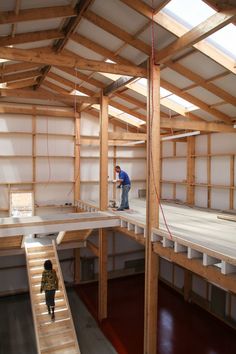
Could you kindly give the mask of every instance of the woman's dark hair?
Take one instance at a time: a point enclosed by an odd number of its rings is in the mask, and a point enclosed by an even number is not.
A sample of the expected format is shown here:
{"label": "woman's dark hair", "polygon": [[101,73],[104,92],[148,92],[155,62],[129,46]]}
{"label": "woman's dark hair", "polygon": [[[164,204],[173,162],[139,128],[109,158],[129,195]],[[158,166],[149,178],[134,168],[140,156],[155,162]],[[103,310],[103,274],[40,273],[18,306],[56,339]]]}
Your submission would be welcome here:
{"label": "woman's dark hair", "polygon": [[52,264],[51,260],[46,260],[44,263],[44,269],[47,270],[52,270]]}

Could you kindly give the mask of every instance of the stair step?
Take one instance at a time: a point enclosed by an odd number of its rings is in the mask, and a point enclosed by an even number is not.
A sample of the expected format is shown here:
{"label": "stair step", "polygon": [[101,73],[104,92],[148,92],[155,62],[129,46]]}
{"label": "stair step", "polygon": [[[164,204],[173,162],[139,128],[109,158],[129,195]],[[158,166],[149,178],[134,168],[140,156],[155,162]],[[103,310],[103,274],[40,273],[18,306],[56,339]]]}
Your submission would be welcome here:
{"label": "stair step", "polygon": [[[34,266],[35,268],[36,264],[38,266],[42,266],[43,268],[44,262],[48,259],[46,258],[39,258],[37,259],[30,259],[28,260],[29,264],[29,266],[30,268]],[[56,262],[55,258],[51,258],[50,260],[52,261],[53,269],[56,264]]]}
{"label": "stair step", "polygon": [[43,246],[31,247],[27,247],[27,253],[37,252],[41,252],[43,250],[49,250],[47,251],[53,250],[53,246],[51,245],[41,245]]}
{"label": "stair step", "polygon": [[69,345],[74,344],[74,338],[72,330],[71,332],[59,333],[50,336],[42,337],[40,339],[40,344],[41,350],[43,353],[44,349],[46,349],[53,348],[58,349],[62,346],[61,345],[71,344]]}
{"label": "stair step", "polygon": [[40,324],[36,324],[39,326],[37,326],[39,335],[42,336],[52,333],[58,333],[59,329],[61,331],[68,329],[71,329],[71,321],[68,317],[68,319],[62,319],[55,322],[49,322]]}
{"label": "stair step", "polygon": [[[43,316],[48,315],[48,311],[46,306],[43,307],[43,308],[36,310],[35,309],[36,316]],[[57,311],[64,311],[68,310],[67,306],[63,305],[65,306],[56,306],[55,309],[55,314],[56,312]]]}
{"label": "stair step", "polygon": [[[42,302],[43,301],[45,301],[45,295],[44,291],[43,293],[38,292],[37,294],[37,292],[33,292],[31,295],[31,296],[33,300],[34,304],[38,304]],[[56,291],[55,298],[56,299],[64,299],[64,294],[62,292],[58,291]]]}
{"label": "stair step", "polygon": [[48,353],[55,354],[75,354],[79,353],[78,349],[76,347],[74,342],[69,343],[69,342],[62,345],[60,345],[53,347],[42,350],[41,349],[41,354],[50,354]]}
{"label": "stair step", "polygon": [[[35,311],[41,310],[43,309],[47,309],[46,302],[44,301],[41,302],[37,304],[34,304],[34,307]],[[66,302],[65,302],[64,298],[60,299],[55,299],[55,306],[56,308],[60,308],[64,306],[64,307],[66,306]]]}
{"label": "stair step", "polygon": [[30,254],[29,253],[27,258],[30,260],[35,259],[40,259],[44,258],[48,259],[55,258],[55,254],[53,250],[51,251],[47,251],[35,252]]}
{"label": "stair step", "polygon": [[[44,269],[44,267],[42,266],[36,265],[34,266],[35,265],[29,267],[30,276],[31,275],[42,275],[42,273]],[[52,267],[54,268],[53,269],[57,270],[55,271],[58,272],[58,268],[56,265]]]}
{"label": "stair step", "polygon": [[[55,322],[59,321],[58,320],[70,318],[69,314],[68,309],[64,309],[66,310],[56,311],[55,312]],[[37,316],[37,321],[39,324],[51,322],[51,319],[49,315],[47,314],[43,315]]]}
{"label": "stair step", "polygon": [[67,333],[73,335],[73,331],[71,327],[72,326],[65,327],[67,326],[60,326],[62,327],[54,328],[54,331],[49,331],[49,328],[47,328],[47,330],[39,332],[39,338],[44,338],[52,336],[61,336],[61,333],[65,334]]}

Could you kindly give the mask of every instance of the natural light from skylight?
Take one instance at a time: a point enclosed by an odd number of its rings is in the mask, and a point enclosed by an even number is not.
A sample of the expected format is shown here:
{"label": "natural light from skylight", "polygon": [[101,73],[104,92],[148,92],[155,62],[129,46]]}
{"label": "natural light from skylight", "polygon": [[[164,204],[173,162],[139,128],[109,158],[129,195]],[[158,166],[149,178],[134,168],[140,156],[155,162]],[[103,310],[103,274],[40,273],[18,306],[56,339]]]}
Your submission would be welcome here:
{"label": "natural light from skylight", "polygon": [[[175,19],[185,26],[190,29],[198,25],[209,17],[217,12],[201,0],[196,0],[192,1],[188,0],[172,0],[164,7],[162,11]],[[236,28],[233,24],[229,24],[207,38],[206,41],[214,45],[218,49],[222,51],[223,53],[232,57],[235,59],[236,57]]]}

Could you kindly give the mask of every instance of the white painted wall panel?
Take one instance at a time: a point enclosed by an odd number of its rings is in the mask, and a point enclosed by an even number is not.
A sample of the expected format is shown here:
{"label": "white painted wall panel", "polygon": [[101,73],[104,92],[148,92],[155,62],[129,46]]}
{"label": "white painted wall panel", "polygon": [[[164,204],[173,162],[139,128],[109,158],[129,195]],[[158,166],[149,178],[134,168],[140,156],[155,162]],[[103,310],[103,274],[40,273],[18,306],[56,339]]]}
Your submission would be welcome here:
{"label": "white painted wall panel", "polygon": [[211,160],[211,182],[212,184],[223,185],[229,185],[230,183],[230,158],[228,157],[212,157]]}
{"label": "white painted wall panel", "polygon": [[207,135],[198,135],[200,136],[196,136],[195,141],[196,141],[195,150],[196,154],[206,154],[207,152]]}
{"label": "white painted wall panel", "polygon": [[32,181],[32,158],[24,158],[20,157],[22,158],[0,158],[0,182],[12,182],[10,183],[17,182],[25,182]]}
{"label": "white painted wall panel", "polygon": [[212,148],[211,147],[212,153],[236,153],[236,133],[220,133],[218,134],[212,134],[211,138],[211,142]]}
{"label": "white painted wall panel", "polygon": [[180,200],[184,202],[186,201],[187,193],[187,191],[186,186],[180,185],[176,185],[176,199]]}
{"label": "white painted wall panel", "polygon": [[195,179],[196,183],[207,183],[207,158],[196,158],[195,163]]}
{"label": "white painted wall panel", "polygon": [[162,156],[164,157],[169,156],[173,156],[173,151],[174,151],[173,147],[173,145],[174,147],[173,142],[169,141],[164,141],[166,142],[162,142]]}
{"label": "white painted wall panel", "polygon": [[73,181],[74,179],[74,168],[73,164],[74,160],[73,158],[46,158],[42,157],[36,159],[36,179],[39,181],[46,181],[44,182],[53,181]]}
{"label": "white painted wall panel", "polygon": [[201,187],[196,187],[195,190],[195,205],[199,207],[207,208],[207,200],[208,196],[207,192],[207,188]]}
{"label": "white painted wall panel", "polygon": [[47,133],[62,134],[66,134],[73,135],[74,133],[74,118],[66,118],[60,117],[62,118],[52,117],[48,117],[44,116],[44,117],[41,116],[36,118],[36,131],[40,133]]}
{"label": "white painted wall panel", "polygon": [[184,286],[184,270],[181,268],[177,266],[175,266],[174,269],[174,284],[177,288],[182,289]]}
{"label": "white painted wall panel", "polygon": [[169,159],[163,160],[162,174],[162,178],[165,180],[178,181],[186,181],[187,176],[186,171],[187,166],[186,159],[184,158],[179,158],[175,160],[173,159]]}
{"label": "white painted wall panel", "polygon": [[37,136],[36,139],[36,155],[57,156],[74,156],[74,138],[72,137],[64,137],[48,136],[44,135],[46,136]]}
{"label": "white painted wall panel", "polygon": [[176,145],[176,155],[179,156],[187,156],[187,143],[185,142],[177,142]]}
{"label": "white painted wall panel", "polygon": [[173,199],[173,185],[169,184],[162,183],[162,198],[165,199]]}
{"label": "white painted wall panel", "polygon": [[32,155],[32,137],[29,135],[7,135],[5,136],[1,135],[0,142],[0,155]]}
{"label": "white painted wall panel", "polygon": [[231,295],[231,316],[236,322],[236,296],[232,294]]}
{"label": "white painted wall panel", "polygon": [[0,117],[0,131],[9,132],[31,132],[32,130],[32,120],[31,116],[27,115],[23,115],[5,114],[1,114]]}
{"label": "white painted wall panel", "polygon": [[[66,203],[73,203],[73,199],[74,195],[73,188],[72,190],[73,185],[69,183],[64,183],[66,184],[40,184],[36,186],[35,195],[35,203],[39,205],[53,205],[51,204],[59,205],[63,205]],[[55,215],[55,211],[54,209],[54,213]]]}
{"label": "white painted wall panel", "polygon": [[162,258],[160,258],[160,276],[167,281],[171,283],[172,283],[172,279],[173,265],[172,263]]}
{"label": "white painted wall panel", "polygon": [[211,208],[216,209],[229,209],[229,190],[221,189],[216,189],[212,188],[211,197]]}

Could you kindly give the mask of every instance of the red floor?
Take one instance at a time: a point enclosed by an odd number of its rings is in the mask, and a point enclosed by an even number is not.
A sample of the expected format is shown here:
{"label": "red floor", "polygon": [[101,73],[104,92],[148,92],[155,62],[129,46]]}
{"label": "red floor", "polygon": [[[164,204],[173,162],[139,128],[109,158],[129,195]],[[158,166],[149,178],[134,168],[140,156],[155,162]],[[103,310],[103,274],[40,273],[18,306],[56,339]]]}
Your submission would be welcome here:
{"label": "red floor", "polygon": [[[158,321],[158,354],[236,354],[236,332],[197,306],[186,303],[181,296],[163,284],[159,282],[159,298]],[[108,291],[108,319],[101,324],[101,329],[117,350],[119,354],[143,354],[143,327],[144,289],[144,279],[143,275],[135,275],[135,276],[110,280]],[[79,285],[77,289],[80,296],[94,317],[97,318],[97,283]]]}

